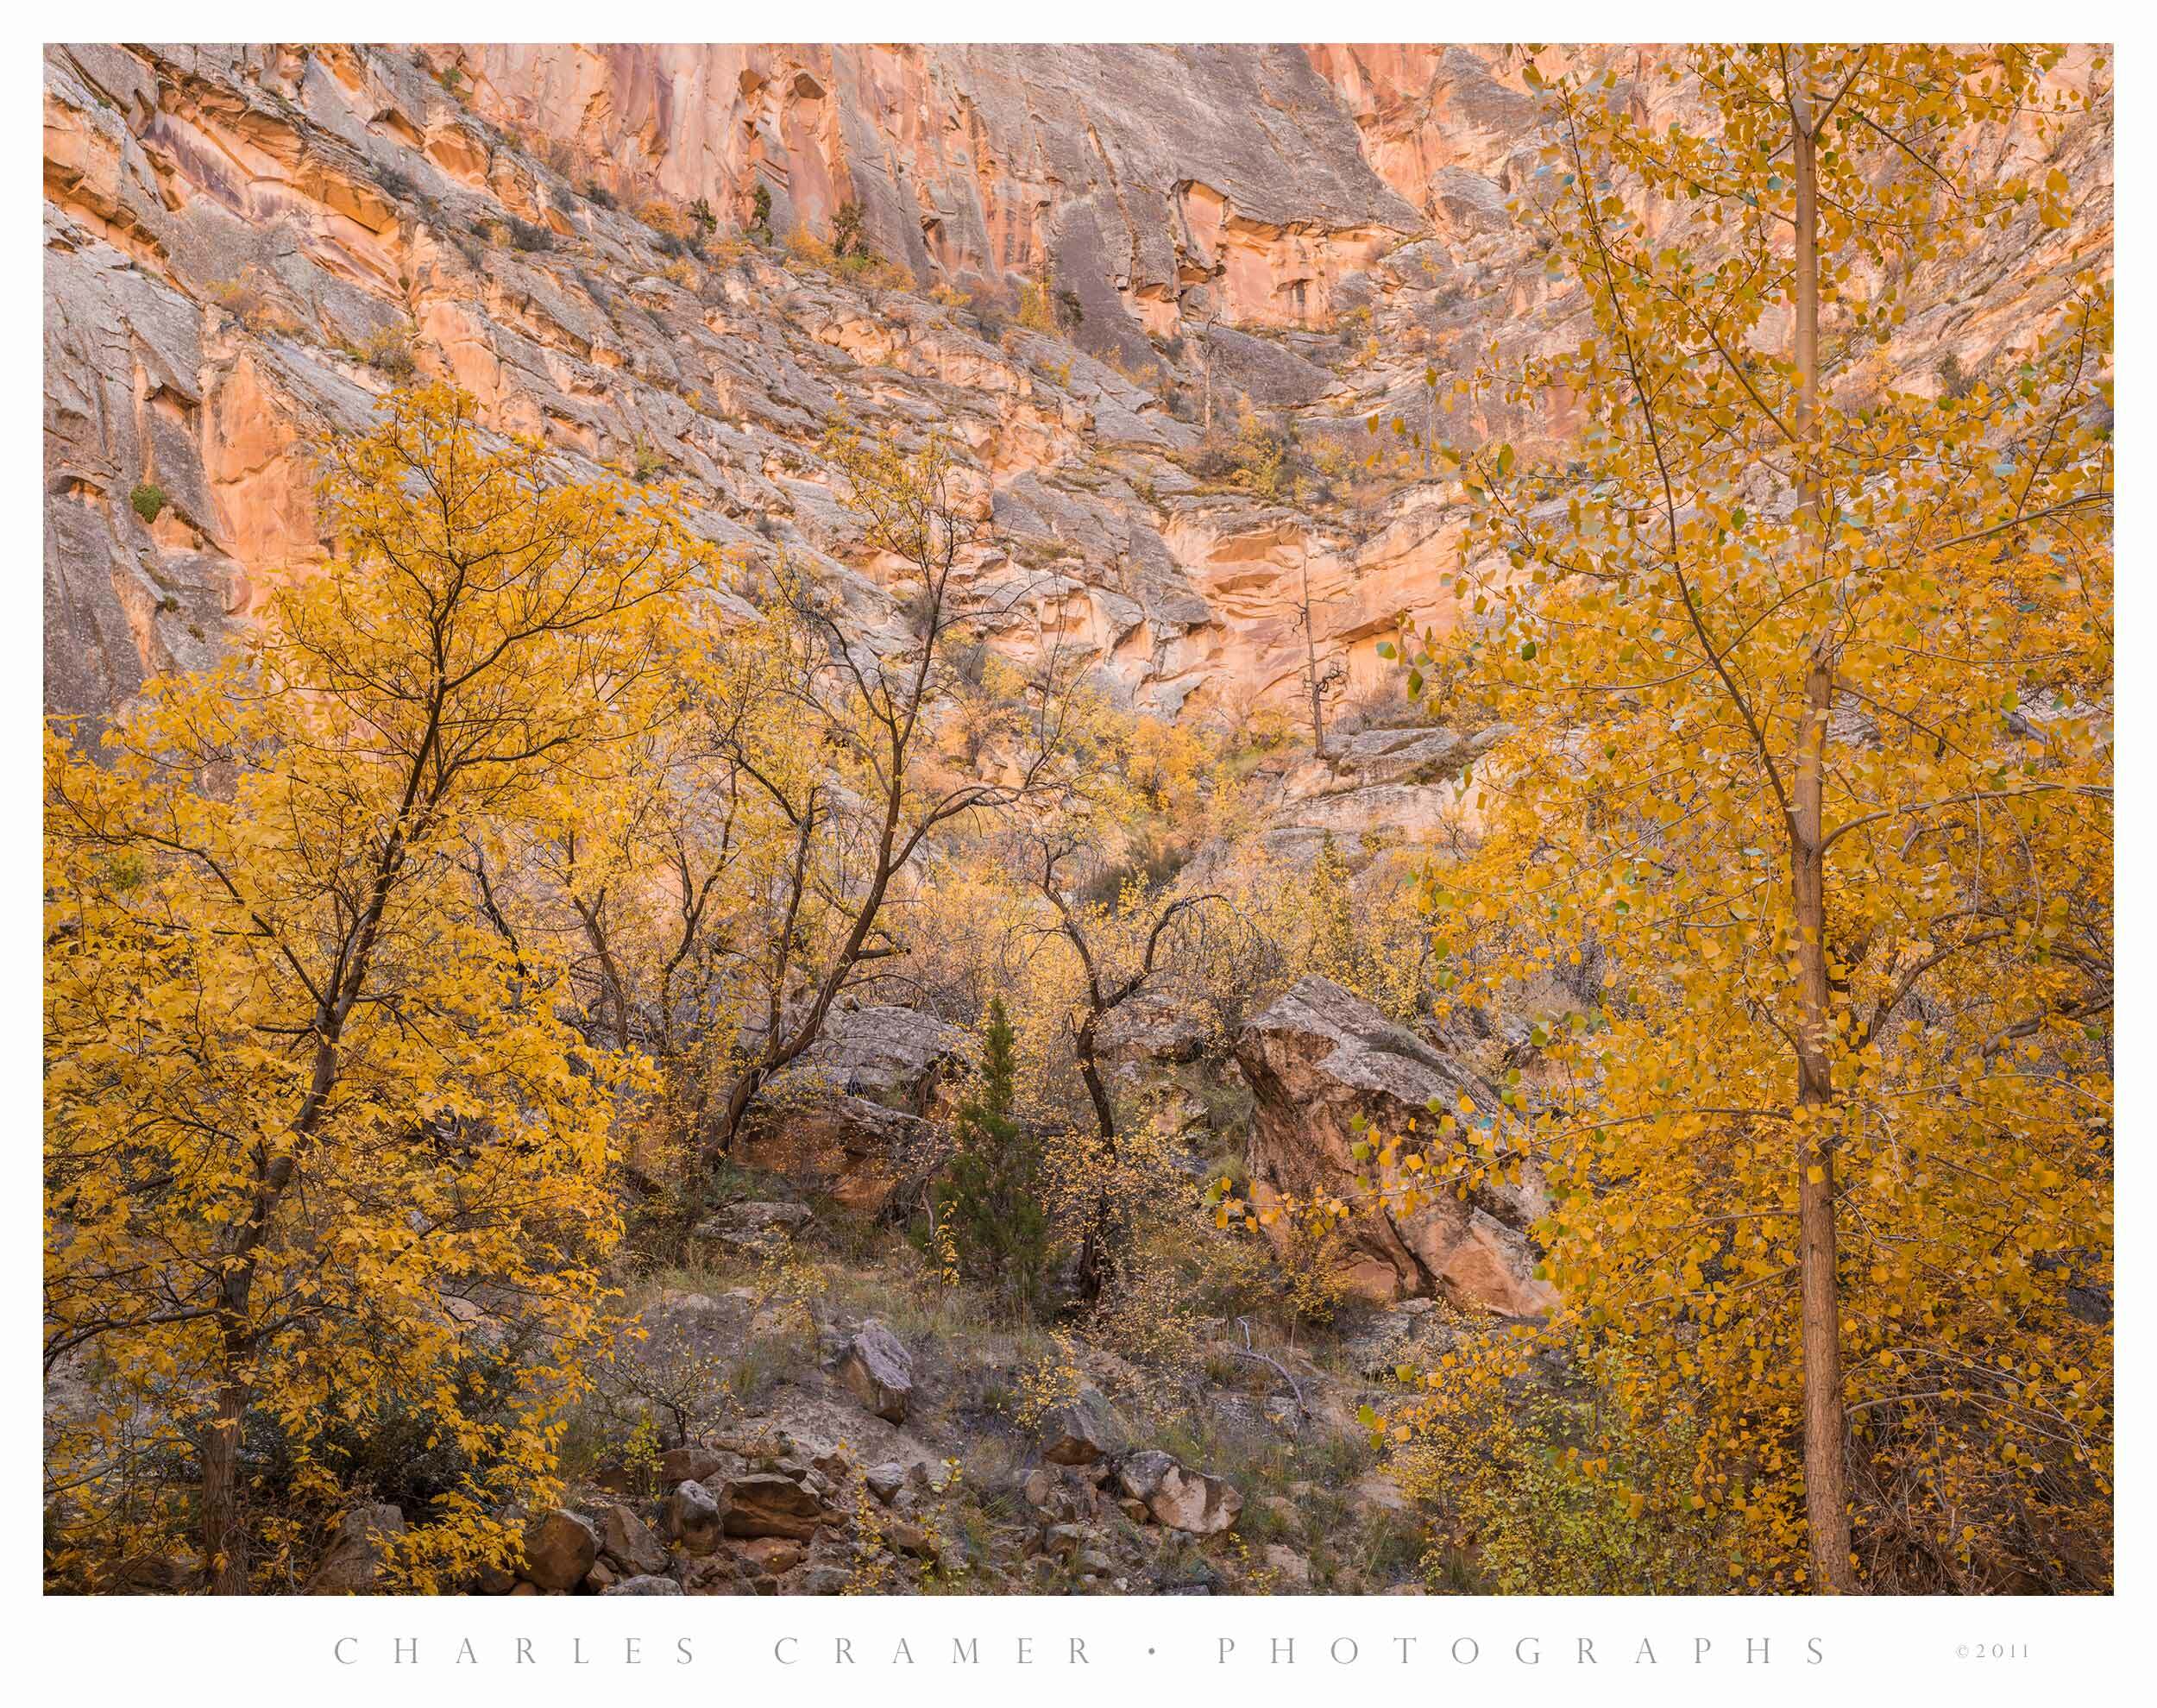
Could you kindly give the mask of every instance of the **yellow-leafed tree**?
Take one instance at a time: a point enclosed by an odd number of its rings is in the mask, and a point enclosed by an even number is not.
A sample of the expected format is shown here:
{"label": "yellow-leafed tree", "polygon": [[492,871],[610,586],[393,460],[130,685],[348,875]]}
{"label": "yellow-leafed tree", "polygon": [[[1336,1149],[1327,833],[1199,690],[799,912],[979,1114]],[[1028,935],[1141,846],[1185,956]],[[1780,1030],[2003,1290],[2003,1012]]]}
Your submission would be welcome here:
{"label": "yellow-leafed tree", "polygon": [[604,1170],[636,1058],[580,1035],[562,954],[481,886],[561,822],[563,779],[610,775],[602,750],[638,733],[677,607],[711,566],[658,495],[565,482],[538,444],[489,439],[464,395],[437,386],[392,399],[372,430],[324,443],[319,505],[332,560],[278,593],[254,644],[217,671],[158,682],[88,756],[52,732],[47,747],[46,1366],[60,1392],[47,1466],[56,1575],[94,1583],[97,1560],[172,1548],[192,1530],[211,1588],[293,1587],[353,1482],[365,1441],[399,1440],[424,1499],[392,1564],[414,1587],[443,1587],[517,1546],[500,1512],[549,1493],[560,1419],[599,1301],[598,1266],[618,1232]]}
{"label": "yellow-leafed tree", "polygon": [[[1587,1455],[1620,1511],[1731,1536],[1733,1583],[1830,1589],[2090,1587],[2110,1582],[2112,1101],[2111,489],[2109,226],[2085,226],[2051,150],[2104,90],[2102,65],[2045,50],[1768,47],[1681,55],[1663,90],[1575,73],[1544,85],[1552,142],[1521,206],[1585,301],[1577,341],[1474,399],[1490,419],[1530,412],[1579,428],[1559,454],[1529,456],[1498,443],[1450,459],[1475,510],[1461,592],[1477,617],[1416,673],[1473,686],[1512,730],[1486,763],[1487,836],[1431,896],[1450,999],[1494,1008],[1538,1001],[1543,1063],[1494,1127],[1446,1126],[1462,1170],[1542,1170],[1556,1203],[1541,1232],[1564,1306],[1551,1330],[1597,1372],[1623,1422],[1607,1438],[1683,1446],[1677,1467]],[[2045,311],[1953,385],[1897,369],[1897,333],[1979,242],[2016,248],[2053,281]],[[1455,1428],[1442,1373],[1423,1421]]]}

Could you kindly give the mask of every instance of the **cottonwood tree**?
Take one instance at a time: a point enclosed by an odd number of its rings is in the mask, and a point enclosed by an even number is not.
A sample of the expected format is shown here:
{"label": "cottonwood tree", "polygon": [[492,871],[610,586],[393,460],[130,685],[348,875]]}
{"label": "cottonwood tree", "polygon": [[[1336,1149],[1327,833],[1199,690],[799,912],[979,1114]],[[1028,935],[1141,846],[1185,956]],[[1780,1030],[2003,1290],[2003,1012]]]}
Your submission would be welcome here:
{"label": "cottonwood tree", "polygon": [[[1599,997],[1536,1033],[1562,1091],[1538,1115],[1519,1093],[1495,1129],[1445,1120],[1468,1173],[1541,1160],[1558,1203],[1544,1231],[1569,1334],[1638,1418],[1679,1410],[1700,1421],[1688,1473],[1660,1492],[1670,1516],[1738,1525],[1741,1583],[1989,1586],[2106,1582],[2110,1432],[2109,1298],[2111,1243],[2111,489],[2109,228],[2084,231],[2053,147],[2103,74],[2051,50],[1773,47],[1690,51],[1671,65],[1669,106],[1606,77],[1570,73],[1546,85],[1552,141],[1521,209],[1591,311],[1579,339],[1511,381],[1487,375],[1481,404],[1577,411],[1572,467],[1497,444],[1450,457],[1476,513],[1462,590],[1479,619],[1437,656],[1485,688],[1513,732],[1487,763],[1488,831],[1480,852],[1436,879],[1433,915],[1456,1000],[1501,1007],[1594,938],[1606,959]],[[2028,254],[2047,302],[1959,387],[1899,367],[1896,336],[1979,242]]]}
{"label": "cottonwood tree", "polygon": [[[435,386],[392,399],[372,430],[324,443],[318,512],[338,549],[321,569],[279,590],[252,644],[221,669],[156,682],[90,757],[51,730],[47,744],[46,1366],[76,1394],[47,1449],[66,1573],[104,1538],[123,1551],[164,1548],[191,1522],[211,1588],[224,1594],[293,1581],[324,1516],[336,1510],[349,1440],[402,1417],[450,1466],[396,1562],[418,1587],[437,1587],[517,1546],[498,1510],[550,1495],[562,1407],[575,1397],[617,1217],[605,1181],[613,1125],[634,1064],[579,1034],[562,956],[483,904],[472,876],[474,847],[502,859],[552,807],[553,782],[636,727],[674,605],[712,566],[659,496],[564,482],[540,446],[483,436],[471,398]],[[143,1466],[192,1461],[192,1490],[174,1498]],[[287,1487],[259,1487],[270,1447]]]}

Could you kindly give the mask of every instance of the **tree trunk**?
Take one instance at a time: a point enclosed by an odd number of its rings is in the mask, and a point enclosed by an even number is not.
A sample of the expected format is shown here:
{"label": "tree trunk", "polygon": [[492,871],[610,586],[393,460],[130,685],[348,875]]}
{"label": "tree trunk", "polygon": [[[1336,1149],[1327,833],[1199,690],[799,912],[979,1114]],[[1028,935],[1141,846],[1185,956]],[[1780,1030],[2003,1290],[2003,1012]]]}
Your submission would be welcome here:
{"label": "tree trunk", "polygon": [[[1073,1032],[1074,1054],[1095,1112],[1099,1136],[1111,1160],[1116,1153],[1116,1133],[1112,1102],[1097,1064],[1095,1045],[1097,1014],[1094,1014]],[[1106,1285],[1110,1265],[1109,1247],[1113,1207],[1105,1188],[1098,1196],[1094,1215],[1083,1238],[1078,1272],[1081,1296],[1090,1302],[1098,1298]]]}
{"label": "tree trunk", "polygon": [[248,1351],[246,1326],[248,1295],[251,1290],[251,1268],[231,1271],[220,1284],[221,1377],[216,1412],[204,1430],[201,1447],[198,1491],[199,1537],[211,1593],[222,1596],[248,1594],[250,1588],[245,1528],[242,1510],[239,1468],[242,1428],[251,1394],[244,1373]]}
{"label": "tree trunk", "polygon": [[[1791,876],[1799,979],[1798,1099],[1804,1115],[1795,1162],[1799,1177],[1799,1239],[1805,1487],[1812,1569],[1818,1589],[1846,1594],[1858,1588],[1850,1563],[1846,1429],[1840,1359],[1832,1116],[1834,1096],[1831,1061],[1823,812],[1824,770],[1834,671],[1826,637],[1821,636],[1808,669],[1791,789]],[[1826,526],[1814,460],[1818,394],[1818,294],[1816,145],[1802,55],[1791,96],[1795,198],[1795,355],[1802,512],[1818,529]]]}
{"label": "tree trunk", "polygon": [[1314,756],[1321,759],[1326,757],[1323,718],[1323,693],[1316,659],[1315,631],[1310,600],[1307,553],[1306,547],[1302,555],[1301,578],[1301,612],[1306,643],[1306,669],[1314,740]]}

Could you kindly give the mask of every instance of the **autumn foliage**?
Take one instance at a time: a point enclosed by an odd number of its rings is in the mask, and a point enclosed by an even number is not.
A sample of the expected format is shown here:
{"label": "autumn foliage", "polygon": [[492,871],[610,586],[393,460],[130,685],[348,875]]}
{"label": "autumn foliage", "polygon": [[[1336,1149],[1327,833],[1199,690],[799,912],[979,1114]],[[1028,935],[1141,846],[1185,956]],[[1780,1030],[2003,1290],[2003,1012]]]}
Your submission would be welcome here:
{"label": "autumn foliage", "polygon": [[[1553,141],[1524,206],[1593,311],[1577,341],[1524,376],[1489,376],[1475,405],[1533,411],[1562,397],[1583,419],[1571,466],[1496,444],[1449,457],[1477,512],[1460,587],[1481,619],[1418,664],[1475,693],[1512,729],[1481,776],[1490,827],[1474,857],[1431,877],[1447,1003],[1533,1014],[1539,1065],[1496,1122],[1447,1124],[1459,1177],[1538,1175],[1554,1202],[1540,1233],[1564,1308],[1547,1333],[1591,1372],[1627,1454],[1588,1454],[1579,1470],[1621,1507],[1712,1536],[1738,1586],[1992,1589],[2108,1582],[2111,1455],[2112,890],[2110,286],[2094,272],[2065,279],[2048,320],[1965,390],[1916,389],[1870,360],[1922,290],[1927,266],[1990,229],[2066,229],[2066,179],[2032,160],[2080,93],[2044,80],[2055,54],[1772,48],[1695,53],[1680,68],[1705,110],[1652,128],[1603,83],[1567,78],[1547,90]],[[1478,1415],[1466,1372],[1438,1372],[1415,1433],[1435,1440]]]}

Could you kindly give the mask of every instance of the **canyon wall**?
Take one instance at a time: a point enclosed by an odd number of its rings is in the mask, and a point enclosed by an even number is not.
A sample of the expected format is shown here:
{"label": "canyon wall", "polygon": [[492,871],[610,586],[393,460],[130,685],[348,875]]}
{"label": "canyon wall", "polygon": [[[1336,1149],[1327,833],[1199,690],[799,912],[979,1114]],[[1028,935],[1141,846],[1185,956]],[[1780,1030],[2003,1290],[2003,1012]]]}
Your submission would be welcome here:
{"label": "canyon wall", "polygon": [[[751,557],[784,549],[848,582],[867,626],[890,620],[889,566],[863,546],[817,447],[832,424],[942,425],[964,445],[989,535],[967,562],[968,594],[1012,652],[1075,651],[1138,706],[1169,716],[1298,706],[1312,650],[1348,705],[1392,691],[1375,648],[1401,621],[1445,627],[1459,514],[1410,460],[1370,478],[1368,422],[1427,411],[1426,385],[1575,334],[1577,307],[1506,208],[1538,165],[1533,102],[1511,50],[1455,47],[49,47],[44,81],[46,704],[95,722],[158,670],[212,658],[275,581],[319,556],[305,444],[323,429],[361,424],[382,392],[412,375],[448,377],[477,395],[492,425],[544,436],[582,474],[606,467],[681,481],[704,532]],[[1962,266],[1884,362],[1902,382],[1931,386],[1950,357],[1971,371],[2020,336],[2095,231],[2110,254],[2110,104],[2062,143],[2062,159],[2105,219]],[[1239,474],[1204,439],[1291,435],[1292,462]],[[1600,49],[1651,115],[1676,97],[1641,53]],[[1444,436],[1562,435],[1557,419],[1437,423]],[[850,204],[881,267],[819,248]]]}

